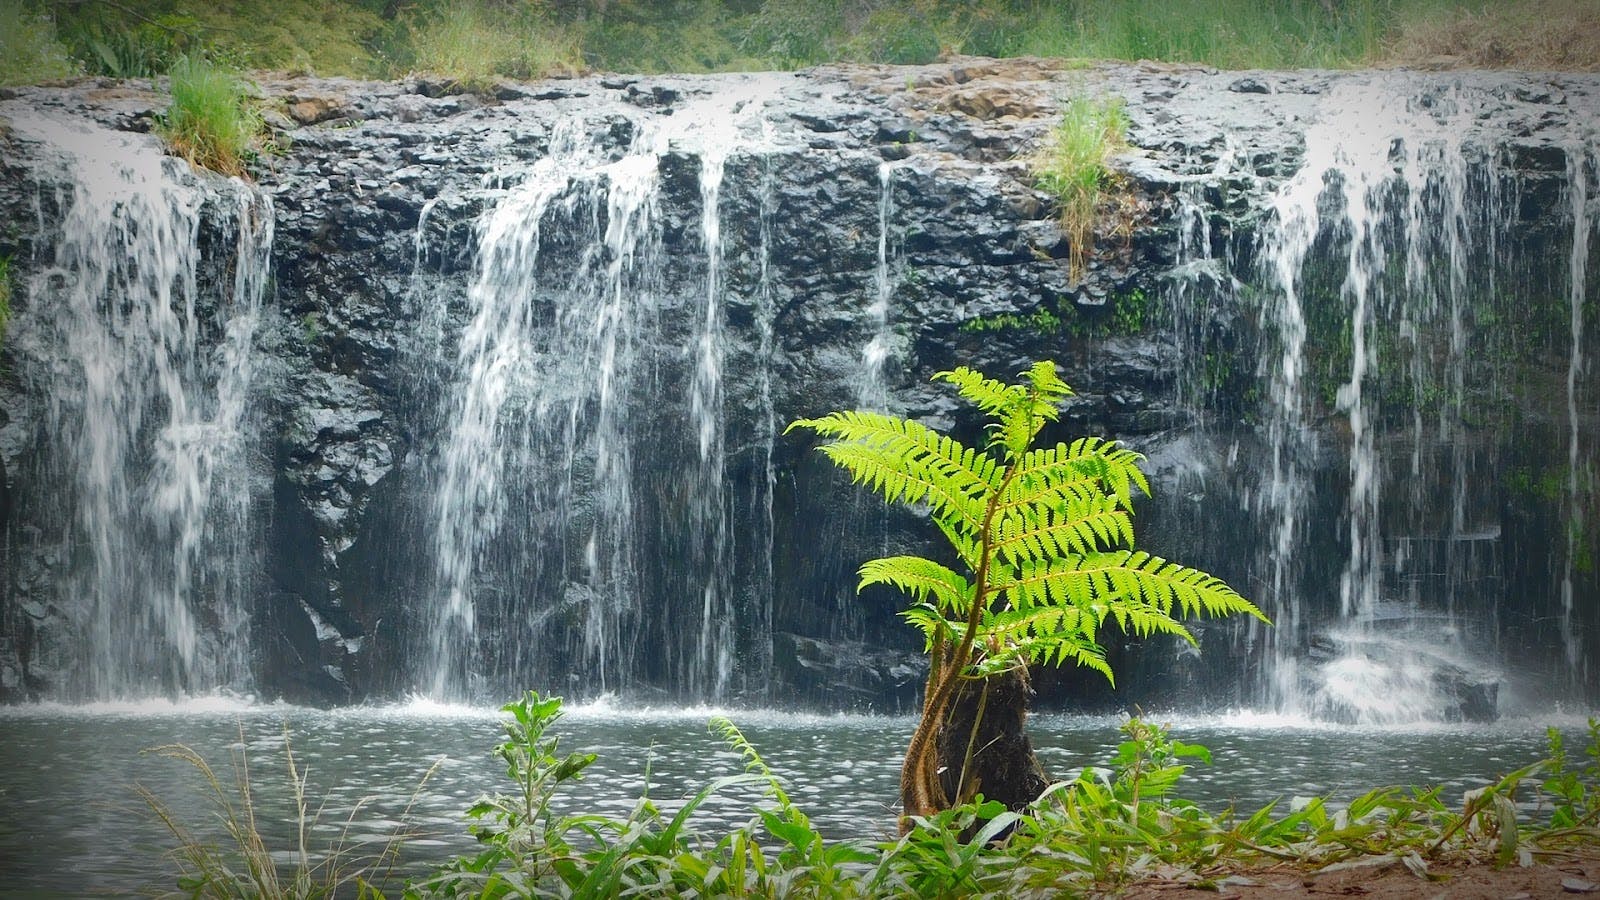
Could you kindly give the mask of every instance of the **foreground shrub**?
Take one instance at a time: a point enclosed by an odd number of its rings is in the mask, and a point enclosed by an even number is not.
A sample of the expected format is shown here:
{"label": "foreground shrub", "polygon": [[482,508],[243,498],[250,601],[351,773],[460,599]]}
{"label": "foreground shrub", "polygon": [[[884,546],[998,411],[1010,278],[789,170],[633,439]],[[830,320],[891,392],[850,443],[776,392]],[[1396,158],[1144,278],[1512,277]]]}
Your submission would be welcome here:
{"label": "foreground shrub", "polygon": [[[1434,865],[1471,863],[1504,865],[1600,856],[1600,762],[1575,771],[1552,732],[1552,756],[1465,794],[1461,808],[1453,808],[1438,789],[1379,788],[1337,808],[1320,798],[1298,801],[1282,814],[1274,802],[1250,815],[1210,814],[1180,796],[1178,786],[1192,765],[1212,762],[1208,749],[1173,739],[1165,727],[1133,718],[1120,726],[1125,738],[1106,767],[1088,767],[1075,779],[1052,784],[1026,810],[1012,811],[982,797],[930,815],[914,816],[909,830],[894,842],[825,841],[737,727],[720,717],[710,725],[745,760],[745,771],[713,780],[670,813],[645,796],[624,819],[592,814],[554,815],[551,800],[560,791],[574,790],[593,754],[560,752],[550,729],[560,716],[561,700],[532,693],[507,707],[506,741],[496,749],[518,791],[484,798],[468,812],[482,851],[452,861],[407,887],[406,897],[605,896],[846,897],[1080,896],[1151,878],[1203,887],[1242,869],[1289,865],[1306,871],[1372,857],[1394,857],[1423,879]],[[718,836],[696,831],[692,815],[714,792],[737,786],[758,786],[764,793],[749,824]],[[1588,757],[1600,761],[1600,726],[1591,722]]]}
{"label": "foreground shrub", "polygon": [[[1107,765],[1086,767],[1077,778],[1052,784],[1023,811],[982,798],[921,817],[896,841],[826,840],[732,721],[716,717],[709,725],[743,760],[743,769],[712,781],[686,797],[669,803],[642,794],[626,817],[564,812],[595,755],[560,751],[561,699],[531,692],[503,708],[505,740],[494,749],[512,790],[482,797],[466,813],[479,847],[404,885],[407,900],[435,898],[674,896],[842,898],[1081,896],[1115,891],[1139,880],[1216,889],[1225,875],[1270,868],[1281,873],[1399,862],[1421,879],[1440,880],[1435,867],[1474,864],[1501,866],[1600,859],[1600,723],[1591,720],[1583,765],[1571,759],[1558,732],[1550,731],[1550,757],[1465,793],[1457,807],[1437,789],[1378,788],[1337,808],[1323,798],[1298,799],[1284,812],[1276,801],[1248,815],[1208,812],[1181,797],[1179,786],[1192,766],[1212,763],[1208,749],[1173,739],[1165,727],[1135,718],[1122,723],[1123,739]],[[309,851],[318,816],[308,811],[305,776],[285,744],[288,779],[299,826],[294,846],[273,850],[256,828],[258,810],[240,738],[233,757],[234,782],[228,786],[195,750],[178,744],[152,751],[194,767],[227,840],[220,845],[195,832],[148,790],[139,790],[180,843],[171,854],[180,895],[192,897],[385,897],[406,830],[409,807],[380,850],[354,856],[343,831],[320,851]],[[756,796],[748,823],[717,835],[697,829],[694,816],[712,795],[733,788]]]}
{"label": "foreground shrub", "polygon": [[75,74],[76,68],[58,37],[53,21],[44,14],[19,0],[0,0],[0,85],[19,85],[66,77]]}
{"label": "foreground shrub", "polygon": [[195,165],[227,175],[240,176],[245,175],[245,165],[262,126],[261,117],[247,98],[244,85],[238,77],[202,59],[186,56],[179,59],[170,72],[172,103],[159,125],[159,131],[172,151]]}
{"label": "foreground shrub", "polygon": [[901,805],[907,817],[928,815],[983,794],[1018,809],[1036,797],[1046,781],[1023,730],[1030,690],[1026,678],[1029,665],[1082,665],[1113,679],[1099,636],[1114,629],[1133,636],[1172,634],[1199,645],[1177,617],[1248,615],[1267,621],[1257,608],[1216,577],[1149,554],[1135,544],[1133,495],[1150,492],[1139,453],[1095,436],[1039,447],[1040,435],[1073,392],[1058,376],[1055,362],[1039,361],[1008,385],[964,366],[934,374],[985,415],[987,444],[975,448],[909,419],[867,411],[843,411],[791,423],[828,440],[817,449],[887,502],[924,510],[948,542],[955,569],[933,559],[906,555],[870,560],[860,565],[860,586],[889,585],[906,594],[911,606],[900,615],[923,632],[929,667],[922,708],[901,769]]}

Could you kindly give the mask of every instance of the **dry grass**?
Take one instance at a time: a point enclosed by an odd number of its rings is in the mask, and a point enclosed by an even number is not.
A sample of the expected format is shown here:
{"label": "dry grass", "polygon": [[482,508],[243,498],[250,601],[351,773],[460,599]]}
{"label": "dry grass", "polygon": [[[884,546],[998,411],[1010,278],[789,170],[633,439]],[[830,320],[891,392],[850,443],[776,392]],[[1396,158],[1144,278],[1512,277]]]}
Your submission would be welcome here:
{"label": "dry grass", "polygon": [[1600,71],[1600,0],[1524,0],[1515,3],[1449,4],[1431,7],[1420,5],[1403,10],[1384,61],[1389,63],[1440,65],[1455,67],[1537,70]]}
{"label": "dry grass", "polygon": [[[298,765],[285,730],[284,751],[290,795],[293,803],[295,832],[291,847],[273,847],[262,833],[259,807],[252,783],[243,727],[231,753],[233,774],[230,784],[195,750],[183,744],[166,745],[145,751],[193,766],[210,807],[206,830],[196,831],[165,802],[142,784],[134,788],[177,843],[169,853],[179,889],[163,896],[187,897],[283,898],[287,900],[325,900],[353,896],[383,896],[372,891],[375,883],[392,879],[400,848],[410,834],[406,824],[423,787],[440,765],[437,761],[422,778],[395,827],[376,853],[361,850],[365,845],[352,840],[351,829],[370,798],[356,802],[331,843],[314,852],[310,846],[311,833],[320,826],[323,809],[311,810],[307,795],[307,768]],[[227,839],[219,843],[209,831],[220,825]]]}
{"label": "dry grass", "polygon": [[448,77],[469,90],[486,90],[500,77],[531,79],[573,74],[582,67],[576,36],[534,11],[511,15],[480,0],[447,0],[434,16],[414,20],[410,28],[415,71]]}

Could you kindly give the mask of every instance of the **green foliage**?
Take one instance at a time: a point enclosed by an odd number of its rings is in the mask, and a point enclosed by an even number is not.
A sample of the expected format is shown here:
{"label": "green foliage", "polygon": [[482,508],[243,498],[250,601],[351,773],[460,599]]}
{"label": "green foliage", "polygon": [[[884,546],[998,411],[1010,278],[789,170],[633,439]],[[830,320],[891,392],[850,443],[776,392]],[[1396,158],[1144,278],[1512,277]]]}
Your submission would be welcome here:
{"label": "green foliage", "polygon": [[772,63],[745,49],[746,19],[721,0],[659,0],[655,2],[612,2],[607,5],[605,15],[588,18],[568,26],[581,35],[583,64],[601,70],[646,73],[732,71],[771,68]]}
{"label": "green foliage", "polygon": [[515,886],[557,876],[571,851],[570,833],[598,828],[606,822],[597,816],[557,816],[550,805],[559,787],[577,781],[596,757],[588,753],[559,754],[559,738],[545,736],[550,726],[562,717],[560,697],[542,698],[535,691],[501,708],[511,717],[503,723],[506,739],[494,749],[508,777],[517,786],[517,794],[497,794],[480,798],[467,812],[470,832],[484,847],[477,855],[458,859],[440,869],[407,894],[493,897],[518,895]]}
{"label": "green foliage", "polygon": [[1238,68],[1337,67],[1453,55],[1486,67],[1536,63],[1538,68],[1595,68],[1595,55],[1570,22],[1595,18],[1588,0],[1526,0],[1487,7],[1479,0],[1292,0],[1270,4],[1241,0],[1178,0],[1158,6],[1136,0],[988,0],[979,4],[947,0],[606,0],[356,0],[334,3],[317,0],[147,0],[138,4],[83,0],[48,3],[55,24],[26,0],[0,0],[0,78],[15,83],[65,76],[77,69],[117,76],[156,75],[182,55],[201,55],[243,67],[388,78],[425,70],[480,86],[495,76],[534,77],[583,65],[630,72],[790,69],[830,62],[923,63],[947,53],[1087,59],[1151,59]]}
{"label": "green foliage", "polygon": [[1054,197],[1061,226],[1069,241],[1069,267],[1074,278],[1082,278],[1093,246],[1095,227],[1107,195],[1118,189],[1120,180],[1109,165],[1110,157],[1126,147],[1127,115],[1120,99],[1077,96],[1070,99],[1062,110],[1061,117],[1033,164],[1037,186]]}
{"label": "green foliage", "polygon": [[931,0],[911,0],[907,3],[872,10],[852,31],[851,35],[843,44],[841,56],[846,59],[894,64],[924,64],[934,62],[943,51],[952,49],[951,17],[945,5]]}
{"label": "green foliage", "polygon": [[[1583,770],[1574,770],[1558,732],[1550,732],[1550,757],[1465,793],[1455,808],[1435,789],[1380,787],[1337,807],[1324,797],[1298,800],[1284,813],[1276,801],[1248,815],[1210,813],[1181,796],[1180,785],[1192,763],[1212,764],[1208,749],[1171,738],[1168,728],[1135,718],[1122,723],[1124,738],[1105,767],[1089,766],[1074,780],[1052,784],[1027,810],[1011,811],[981,797],[915,819],[898,841],[826,841],[741,731],[724,717],[709,725],[742,760],[744,771],[715,779],[686,798],[670,817],[644,794],[627,817],[555,812],[554,798],[577,784],[595,755],[561,752],[552,728],[561,717],[561,700],[530,693],[506,706],[505,740],[494,749],[515,791],[481,798],[467,811],[481,848],[405,885],[406,898],[682,896],[788,898],[1080,896],[1113,890],[1145,878],[1214,890],[1223,874],[1276,865],[1302,871],[1361,860],[1398,859],[1418,876],[1429,877],[1432,865],[1516,864],[1598,858],[1600,845],[1600,722],[1590,721]],[[290,788],[300,827],[296,848],[273,852],[256,829],[259,811],[240,740],[234,752],[234,784],[226,787],[198,752],[176,745],[149,751],[190,764],[199,774],[228,843],[222,848],[192,831],[146,789],[138,790],[180,843],[171,855],[178,895],[274,898],[379,897],[406,834],[401,827],[377,854],[353,859],[341,836],[326,854],[309,855],[305,772],[284,745]],[[693,828],[694,813],[717,791],[736,786],[754,788],[760,796],[747,823],[716,836]]]}
{"label": "green foliage", "polygon": [[764,2],[748,21],[741,46],[749,55],[770,61],[775,67],[789,69],[812,65],[837,56],[842,35],[847,34],[844,0],[818,0],[810,3]]}
{"label": "green foliage", "polygon": [[1101,338],[1141,334],[1146,329],[1150,313],[1150,302],[1143,290],[1135,289],[1115,296],[1107,303],[1097,307],[1080,307],[1070,299],[1058,298],[1051,304],[1042,305],[1030,314],[1005,313],[976,317],[962,322],[959,329],[968,333],[1026,332],[1044,335],[1066,334],[1076,338]]}
{"label": "green foliage", "polygon": [[972,333],[1003,332],[1008,331],[1027,331],[1047,335],[1059,333],[1063,326],[1063,318],[1044,305],[1026,316],[1011,313],[1003,313],[975,318],[964,321],[960,327],[961,331]]}
{"label": "green foliage", "polygon": [[17,85],[68,77],[76,73],[77,67],[58,37],[54,22],[41,11],[23,0],[0,0],[0,85]]}
{"label": "green foliage", "polygon": [[238,77],[203,59],[185,56],[179,58],[170,71],[172,104],[159,123],[158,130],[173,152],[195,165],[231,176],[244,176],[246,159],[254,152],[254,143],[262,127],[261,116],[247,96],[245,86]]}
{"label": "green foliage", "polygon": [[171,14],[128,22],[118,16],[113,8],[95,6],[73,18],[64,32],[77,58],[83,60],[85,70],[92,74],[120,78],[151,77],[166,73],[191,46],[198,50],[200,43],[194,30],[198,23],[191,15]]}
{"label": "green foliage", "polygon": [[119,77],[152,76],[165,72],[181,55],[200,56],[244,68],[266,68],[368,77],[385,73],[374,44],[384,25],[380,13],[387,4],[373,0],[329,4],[320,0],[230,0],[226,3],[208,3],[201,0],[149,0],[136,4],[89,2],[56,5],[59,31],[72,53],[91,72]]}
{"label": "green foliage", "polygon": [[240,740],[232,751],[233,784],[227,786],[201,754],[184,744],[167,745],[147,751],[192,766],[201,777],[205,797],[228,840],[221,844],[189,828],[162,799],[141,784],[134,789],[179,844],[168,856],[176,870],[177,897],[284,898],[291,900],[321,900],[354,895],[361,898],[382,896],[374,886],[392,876],[411,809],[438,763],[423,776],[395,827],[375,854],[348,840],[352,825],[368,801],[357,802],[332,843],[315,855],[309,851],[308,838],[320,825],[320,812],[310,812],[306,795],[307,771],[297,764],[285,732],[284,755],[297,828],[294,847],[273,849],[258,829],[259,814],[241,727]]}
{"label": "green foliage", "polygon": [[0,347],[3,347],[6,333],[12,313],[10,303],[13,289],[11,267],[12,261],[10,256],[0,256]]}
{"label": "green foliage", "polygon": [[1072,394],[1051,362],[1038,362],[1023,374],[1024,381],[1007,385],[964,367],[937,375],[988,416],[990,444],[983,453],[910,420],[869,412],[842,412],[792,423],[832,440],[818,449],[889,502],[926,508],[965,571],[963,575],[935,561],[903,555],[863,564],[860,585],[890,584],[907,593],[914,604],[902,615],[923,632],[930,652],[948,645],[982,648],[970,674],[990,675],[1027,662],[1077,662],[1113,678],[1096,636],[1109,623],[1136,635],[1167,633],[1194,640],[1173,615],[1252,615],[1265,620],[1257,608],[1213,576],[1135,550],[1131,516],[1134,490],[1149,492],[1138,454],[1110,441],[1090,437],[1037,450],[1033,444],[1042,427],[1058,418],[1060,403]]}
{"label": "green foliage", "polygon": [[579,66],[578,46],[575,37],[544,15],[538,5],[508,4],[491,0],[446,0],[425,13],[418,12],[409,21],[411,70],[447,77],[469,90],[486,90],[499,78],[540,78],[574,72]]}
{"label": "green foliage", "polygon": [[1580,769],[1574,768],[1567,755],[1561,732],[1553,727],[1547,730],[1549,753],[1548,776],[1542,785],[1542,790],[1552,798],[1553,806],[1550,821],[1553,836],[1580,832],[1584,829],[1592,829],[1600,820],[1600,721],[1592,718],[1588,720],[1589,743],[1584,753],[1589,762]]}

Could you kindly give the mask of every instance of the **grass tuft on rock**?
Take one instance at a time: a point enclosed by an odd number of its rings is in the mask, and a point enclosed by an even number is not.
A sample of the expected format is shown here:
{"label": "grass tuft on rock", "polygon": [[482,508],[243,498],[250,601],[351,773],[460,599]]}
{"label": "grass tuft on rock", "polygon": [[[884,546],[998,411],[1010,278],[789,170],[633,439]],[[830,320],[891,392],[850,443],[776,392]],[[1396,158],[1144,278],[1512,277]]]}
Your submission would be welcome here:
{"label": "grass tuft on rock", "polygon": [[230,176],[245,176],[245,162],[253,151],[254,142],[262,127],[260,114],[251,103],[242,80],[232,73],[202,59],[184,56],[175,63],[170,74],[172,103],[159,125],[159,132],[173,152],[195,165]]}
{"label": "grass tuft on rock", "polygon": [[1068,100],[1062,111],[1061,118],[1033,163],[1037,185],[1055,199],[1061,226],[1069,241],[1069,265],[1073,278],[1082,278],[1094,241],[1094,234],[1099,213],[1109,194],[1116,190],[1119,180],[1109,163],[1111,157],[1126,147],[1127,115],[1120,99],[1078,96]]}

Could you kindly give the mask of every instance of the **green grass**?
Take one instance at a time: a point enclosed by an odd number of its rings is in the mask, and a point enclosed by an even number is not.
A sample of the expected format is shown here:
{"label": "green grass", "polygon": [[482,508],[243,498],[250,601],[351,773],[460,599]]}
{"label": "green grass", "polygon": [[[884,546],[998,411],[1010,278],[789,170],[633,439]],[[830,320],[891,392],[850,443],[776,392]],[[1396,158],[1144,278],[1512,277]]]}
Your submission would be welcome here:
{"label": "green grass", "polygon": [[1280,68],[1358,65],[1373,58],[1380,49],[1393,4],[1379,0],[1348,0],[1334,5],[1311,0],[1262,3],[1249,0],[1172,0],[1158,5],[1131,0],[1082,0],[1073,4],[1040,3],[1025,10],[1023,26],[998,30],[989,40],[1000,42],[979,52],[1005,51],[1003,55],[1029,55],[1202,63],[1223,68]]}
{"label": "green grass", "polygon": [[577,42],[568,29],[530,10],[508,10],[487,0],[447,0],[427,14],[420,13],[408,22],[411,70],[446,77],[469,89],[484,89],[500,77],[527,79],[574,72],[580,67]]}
{"label": "green grass", "polygon": [[383,77],[390,73],[381,42],[386,22],[381,13],[387,4],[373,0],[328,3],[321,0],[143,0],[137,3],[54,3],[57,30],[76,60],[90,73],[122,77],[146,77],[165,73],[182,55],[201,56],[240,69],[271,69],[363,77]]}
{"label": "green grass", "polygon": [[1120,99],[1077,96],[1068,101],[1045,146],[1033,162],[1037,185],[1055,198],[1062,228],[1069,241],[1069,264],[1073,278],[1081,278],[1093,247],[1095,229],[1103,208],[1116,193],[1118,179],[1109,165],[1110,157],[1126,146],[1127,116]]}
{"label": "green grass", "polygon": [[1164,61],[1241,68],[1349,67],[1412,62],[1489,67],[1600,70],[1600,3],[1595,0],[1282,0],[1174,0],[1156,5],[1142,0],[817,0],[588,0],[349,0],[146,0],[140,3],[56,2],[37,7],[26,0],[0,0],[0,83],[14,84],[58,78],[80,71],[124,77],[160,74],[183,55],[204,57],[244,69],[273,69],[370,78],[426,72],[483,87],[499,77],[536,78],[583,69],[644,73],[790,69],[831,62],[926,63],[946,54]]}
{"label": "green grass", "polygon": [[77,69],[66,48],[58,39],[54,23],[39,10],[19,0],[0,0],[0,85],[17,85],[68,77],[76,73]]}
{"label": "green grass", "polygon": [[228,175],[244,176],[246,163],[262,126],[260,116],[246,95],[244,85],[238,77],[218,66],[197,58],[183,56],[175,63],[170,74],[172,103],[159,125],[159,132],[173,152],[195,165]]}

